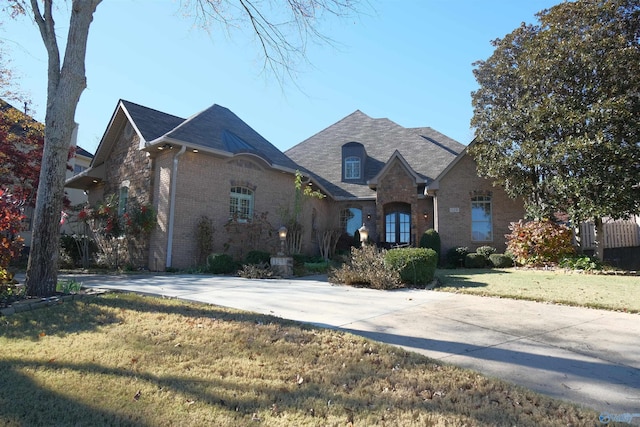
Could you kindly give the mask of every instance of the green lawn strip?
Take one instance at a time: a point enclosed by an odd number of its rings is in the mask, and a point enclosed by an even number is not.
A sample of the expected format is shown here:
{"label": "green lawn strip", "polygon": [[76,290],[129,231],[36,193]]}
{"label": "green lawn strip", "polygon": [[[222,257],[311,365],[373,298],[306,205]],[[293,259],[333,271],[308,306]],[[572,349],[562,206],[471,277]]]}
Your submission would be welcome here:
{"label": "green lawn strip", "polygon": [[589,274],[559,270],[483,269],[466,269],[448,270],[442,269],[435,272],[440,284],[437,290],[441,291],[538,301],[636,313],[640,312],[640,277],[634,276]]}
{"label": "green lawn strip", "polygon": [[121,293],[112,293],[69,302],[39,310],[20,313],[0,319],[0,424],[6,426],[90,425],[183,426],[217,425],[315,426],[376,425],[489,426],[502,425],[589,426],[597,423],[597,413],[467,370],[440,363],[420,355],[334,330],[320,329],[277,318],[201,304]]}

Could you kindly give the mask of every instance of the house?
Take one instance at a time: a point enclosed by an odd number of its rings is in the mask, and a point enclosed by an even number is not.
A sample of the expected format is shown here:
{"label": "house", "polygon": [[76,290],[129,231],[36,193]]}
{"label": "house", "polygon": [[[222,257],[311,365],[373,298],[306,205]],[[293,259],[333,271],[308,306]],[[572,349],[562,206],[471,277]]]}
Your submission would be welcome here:
{"label": "house", "polygon": [[371,118],[359,110],[348,116],[285,152],[293,160],[325,190],[334,204],[334,215],[340,219],[340,226],[350,235],[363,224],[367,227],[374,241],[385,246],[417,245],[425,229],[434,228],[440,233],[443,254],[451,247],[465,246],[472,250],[484,245],[494,246],[501,252],[505,250],[504,235],[509,233],[509,223],[524,217],[523,202],[510,199],[501,189],[493,187],[490,181],[478,177],[474,160],[467,153],[467,147],[430,128],[405,128],[386,118]]}
{"label": "house", "polygon": [[[316,253],[323,230],[340,230],[349,237],[364,224],[370,231],[370,239],[384,246],[416,245],[427,228],[439,230],[445,251],[451,247],[492,245],[502,252],[509,223],[524,217],[522,203],[508,198],[504,192],[477,176],[475,163],[467,153],[467,147],[430,128],[405,128],[390,120],[372,118],[358,110],[283,153],[228,109],[216,104],[186,119],[168,114],[121,99],[117,105],[89,168],[67,181],[67,187],[85,190],[92,205],[110,194],[152,204],[157,213],[157,226],[146,243],[144,265],[152,270],[190,267],[197,263],[197,224],[204,217],[212,222],[214,230],[213,250],[238,256],[250,249],[274,250],[278,240],[267,241],[286,219],[294,200],[294,182],[296,171],[302,172],[304,183],[325,195],[323,199],[309,200],[301,210],[301,252]],[[254,238],[238,240],[238,230],[250,230]],[[268,231],[255,229],[258,223],[267,224]]]}
{"label": "house", "polygon": [[[6,120],[13,124],[6,129],[8,136],[7,142],[13,145],[13,149],[25,153],[31,152],[35,154],[22,160],[23,164],[30,168],[35,174],[24,173],[23,177],[13,178],[17,187],[26,188],[28,196],[22,208],[24,216],[20,235],[24,240],[24,247],[30,247],[32,238],[32,226],[36,192],[29,187],[25,187],[24,176],[28,176],[27,180],[36,180],[38,173],[37,167],[41,160],[42,141],[44,125],[38,122],[27,114],[25,105],[25,112],[20,111],[5,101],[0,99],[0,113],[4,114]],[[71,144],[72,148],[67,169],[67,178],[73,177],[74,172],[88,167],[93,155],[77,145],[77,124],[72,136]],[[65,204],[70,205],[85,203],[88,197],[80,190],[68,189],[65,193],[66,198]],[[28,128],[36,130],[38,137],[30,139],[27,143],[21,142],[29,133]],[[61,226],[61,233],[73,233],[66,223]],[[35,144],[39,138],[40,143],[36,146],[29,146],[24,144]],[[1,171],[12,176],[13,172],[9,172]],[[0,153],[0,159],[2,154],[11,155],[10,153]]]}

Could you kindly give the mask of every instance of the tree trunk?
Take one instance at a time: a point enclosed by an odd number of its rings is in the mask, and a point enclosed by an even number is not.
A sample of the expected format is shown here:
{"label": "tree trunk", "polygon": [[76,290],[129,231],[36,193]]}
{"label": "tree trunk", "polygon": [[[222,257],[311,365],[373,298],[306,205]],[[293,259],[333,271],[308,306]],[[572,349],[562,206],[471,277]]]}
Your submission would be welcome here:
{"label": "tree trunk", "polygon": [[602,218],[599,217],[594,219],[595,231],[595,252],[594,254],[597,259],[602,262],[604,259],[604,250],[605,234],[603,222],[602,223]]}
{"label": "tree trunk", "polygon": [[32,296],[51,296],[56,292],[60,228],[60,223],[68,152],[75,123],[74,121],[75,111],[81,94],[86,86],[85,69],[85,59],[88,34],[93,15],[100,0],[76,0],[72,2],[70,23],[64,60],[61,68],[52,12],[52,0],[46,0],[43,5],[44,13],[39,12],[38,0],[31,0],[32,10],[48,54],[48,83],[47,104],[45,120],[45,137],[40,178],[35,208],[31,250],[26,275],[27,293]]}

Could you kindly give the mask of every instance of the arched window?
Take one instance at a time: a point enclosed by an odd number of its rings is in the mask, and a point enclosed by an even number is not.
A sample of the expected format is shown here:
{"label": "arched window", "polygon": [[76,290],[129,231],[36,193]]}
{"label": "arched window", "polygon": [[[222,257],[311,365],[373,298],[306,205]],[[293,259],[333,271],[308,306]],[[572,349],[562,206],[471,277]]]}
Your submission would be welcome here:
{"label": "arched window", "polygon": [[385,239],[386,243],[395,244],[406,244],[411,242],[411,220],[410,205],[398,203],[390,206],[385,209]]}
{"label": "arched window", "polygon": [[344,164],[344,175],[345,179],[361,179],[361,161],[359,157],[351,156],[345,159]]}
{"label": "arched window", "polygon": [[252,190],[248,188],[239,186],[231,187],[230,198],[230,218],[238,221],[239,222],[250,222],[253,215],[254,194]]}
{"label": "arched window", "polygon": [[483,242],[493,241],[492,218],[492,203],[491,196],[476,196],[471,198],[472,230],[472,241]]}
{"label": "arched window", "polygon": [[340,225],[343,231],[352,237],[357,229],[358,230],[363,224],[362,214],[362,210],[358,208],[347,208],[341,210],[340,215]]}

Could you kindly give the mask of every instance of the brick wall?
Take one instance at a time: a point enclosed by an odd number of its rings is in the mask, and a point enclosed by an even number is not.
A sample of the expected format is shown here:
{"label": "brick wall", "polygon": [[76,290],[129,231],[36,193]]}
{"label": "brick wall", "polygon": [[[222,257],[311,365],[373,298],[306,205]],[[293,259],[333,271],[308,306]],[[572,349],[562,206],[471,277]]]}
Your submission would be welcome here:
{"label": "brick wall", "polygon": [[[377,187],[377,196],[376,205],[374,234],[372,238],[379,242],[385,242],[385,227],[384,220],[385,208],[394,203],[405,203],[410,205],[411,215],[411,240],[414,245],[418,246],[421,235],[427,229],[433,227],[433,202],[431,198],[425,198],[418,193],[417,185],[414,178],[406,169],[399,160],[395,160],[387,172],[380,180]],[[427,215],[425,219],[425,212]]]}
{"label": "brick wall", "polygon": [[[197,225],[203,215],[212,220],[214,229],[213,252],[226,252],[239,258],[251,249],[274,250],[278,242],[274,235],[270,241],[264,238],[259,247],[253,248],[238,244],[239,235],[227,232],[225,225],[229,219],[229,210],[230,190],[232,186],[245,186],[254,190],[254,214],[266,213],[266,220],[274,232],[281,226],[280,212],[283,207],[293,204],[294,178],[292,174],[284,173],[271,169],[262,161],[248,157],[236,157],[232,159],[224,159],[201,153],[193,153],[188,151],[180,158],[178,169],[173,242],[172,251],[172,267],[179,268],[191,267],[197,264]],[[162,202],[164,185],[162,172],[157,172],[161,180],[158,197]],[[162,169],[158,163],[155,169]]]}
{"label": "brick wall", "polygon": [[[436,196],[435,214],[437,218],[437,230],[440,235],[442,243],[442,254],[452,247],[467,246],[472,251],[480,246],[487,245],[495,247],[500,252],[504,252],[506,247],[504,235],[509,233],[508,224],[524,217],[524,209],[521,201],[510,199],[500,187],[493,187],[489,180],[478,177],[475,161],[466,154],[440,181],[440,186]],[[493,240],[489,242],[473,242],[471,236],[471,198],[475,195],[492,195]]]}

